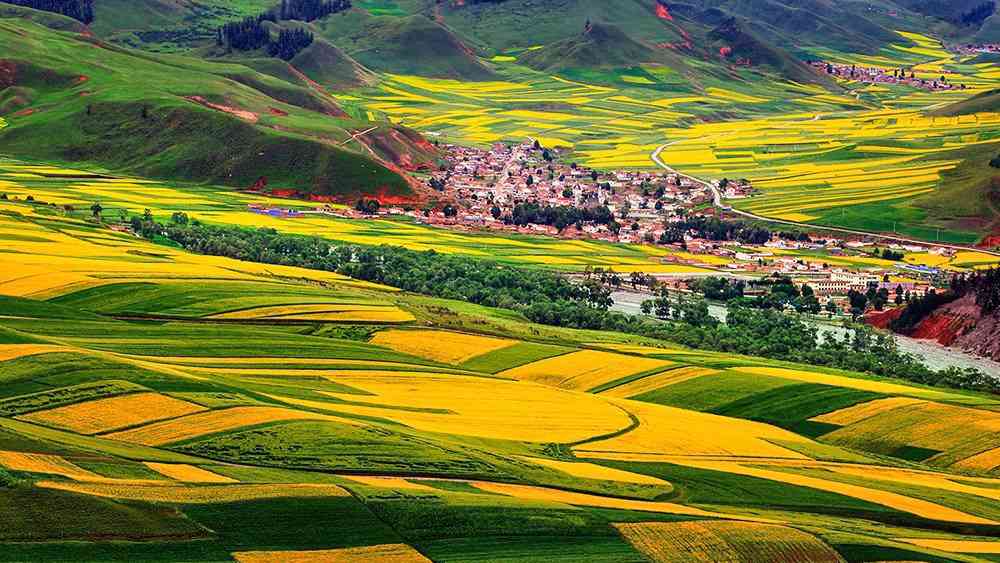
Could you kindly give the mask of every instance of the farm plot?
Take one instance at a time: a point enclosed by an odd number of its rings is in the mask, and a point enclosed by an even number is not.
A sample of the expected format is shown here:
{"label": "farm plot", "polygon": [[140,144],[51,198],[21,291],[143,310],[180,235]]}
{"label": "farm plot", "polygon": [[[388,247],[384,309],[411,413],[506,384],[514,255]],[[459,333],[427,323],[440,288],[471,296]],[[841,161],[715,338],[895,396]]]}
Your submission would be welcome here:
{"label": "farm plot", "polygon": [[743,522],[706,522],[697,522],[616,524],[616,528],[629,542],[652,560],[661,563],[679,563],[695,560],[707,560],[733,562],[780,561],[841,562],[845,560],[836,551],[819,539],[807,533],[785,526]]}
{"label": "farm plot", "polygon": [[242,552],[234,553],[233,558],[240,563],[362,563],[366,562],[377,563],[431,563],[428,559],[406,544],[385,544],[373,546],[345,548],[329,550],[299,551]]}
{"label": "farm plot", "polygon": [[593,350],[583,350],[542,360],[501,372],[498,375],[524,381],[529,381],[557,388],[584,391],[632,378],[639,378],[644,375],[662,371],[674,365],[672,362]]}
{"label": "farm plot", "polygon": [[452,332],[424,330],[392,330],[378,332],[370,342],[419,357],[451,364],[461,364],[479,356],[514,346],[517,342],[512,340]]}
{"label": "farm plot", "polygon": [[924,462],[940,467],[963,466],[969,469],[991,465],[989,452],[996,449],[1000,439],[1000,415],[994,412],[926,401],[914,402],[883,402],[873,405],[862,404],[820,417],[816,420],[843,426],[823,435],[823,441],[835,444]]}
{"label": "farm plot", "polygon": [[142,426],[134,429],[108,434],[108,438],[144,445],[158,446],[249,426],[292,420],[330,420],[350,424],[360,424],[355,422],[336,417],[309,412],[277,407],[234,407],[234,408],[209,411]]}
{"label": "farm plot", "polygon": [[72,405],[36,412],[18,417],[19,420],[60,428],[83,434],[96,434],[165,419],[169,419],[204,411],[204,407],[155,393],[136,393],[123,396],[78,403]]}
{"label": "farm plot", "polygon": [[532,442],[572,442],[618,431],[628,427],[630,423],[627,415],[602,399],[589,395],[570,392],[534,384],[465,376],[402,375],[396,376],[360,376],[338,376],[334,381],[373,394],[370,398],[359,399],[338,393],[325,393],[331,397],[351,401],[344,404],[317,402],[311,406],[335,412],[378,417],[396,421],[426,431]]}

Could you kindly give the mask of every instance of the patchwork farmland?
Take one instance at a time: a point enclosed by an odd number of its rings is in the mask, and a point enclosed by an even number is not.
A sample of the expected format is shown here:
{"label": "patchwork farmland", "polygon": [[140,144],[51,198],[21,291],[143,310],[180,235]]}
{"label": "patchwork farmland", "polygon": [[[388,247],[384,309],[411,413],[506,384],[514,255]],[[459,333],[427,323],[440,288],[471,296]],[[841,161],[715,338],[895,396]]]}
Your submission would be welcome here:
{"label": "patchwork farmland", "polygon": [[[917,309],[933,287],[954,289],[1000,260],[984,248],[868,244],[720,219],[711,191],[655,169],[654,152],[677,171],[713,181],[746,179],[724,205],[779,219],[971,244],[997,226],[989,194],[1000,132],[992,91],[1000,85],[995,56],[934,38],[996,33],[995,5],[894,1],[803,4],[800,0],[739,1],[595,0],[478,2],[261,0],[136,3],[20,0],[0,8],[0,365],[0,561],[485,562],[619,563],[713,561],[986,563],[1000,561],[1000,394],[990,372],[925,366],[889,336],[846,320],[889,304]],[[655,297],[627,315],[611,307],[627,289]],[[820,336],[822,318],[842,317],[843,337]],[[728,302],[723,322],[697,294]],[[908,78],[890,83],[871,78],[906,68]],[[883,69],[858,78],[848,66]],[[515,148],[472,149],[513,140]]]}
{"label": "patchwork farmland", "polygon": [[[187,559],[288,560],[309,554],[339,559],[462,560],[483,556],[519,559],[538,552],[613,561],[691,556],[723,545],[744,560],[779,557],[837,561],[882,556],[949,559],[981,544],[1000,527],[995,425],[990,422],[997,398],[776,362],[669,347],[635,336],[537,327],[499,311],[415,296],[322,272],[189,255],[140,240],[88,230],[70,218],[8,212],[12,242],[39,261],[3,269],[4,315],[0,322],[0,474],[5,526],[0,559],[19,560],[50,557],[146,559],[162,553]],[[465,327],[495,327],[491,334],[428,327],[432,317]],[[57,519],[24,509],[25,504],[75,507]],[[887,443],[885,428],[903,420],[913,428]],[[969,432],[938,439],[934,429],[941,421]],[[429,517],[457,523],[430,534],[423,524]],[[338,533],[303,533],[305,518]],[[246,528],[262,516],[271,521],[263,535]],[[372,318],[337,317],[344,310],[361,310]],[[566,543],[565,534],[590,539]]]}

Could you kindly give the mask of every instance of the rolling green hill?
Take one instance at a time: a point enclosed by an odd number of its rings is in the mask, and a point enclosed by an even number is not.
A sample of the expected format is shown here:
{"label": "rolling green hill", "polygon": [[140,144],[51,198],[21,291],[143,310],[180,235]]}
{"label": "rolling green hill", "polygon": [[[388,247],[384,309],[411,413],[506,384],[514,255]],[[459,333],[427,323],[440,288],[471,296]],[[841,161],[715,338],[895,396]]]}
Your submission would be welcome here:
{"label": "rolling green hill", "polygon": [[525,53],[519,60],[528,66],[546,72],[557,72],[574,68],[628,67],[643,63],[653,63],[667,59],[664,55],[658,52],[653,48],[633,40],[617,26],[598,22],[589,25],[577,36],[565,39]]}
{"label": "rolling green hill", "polygon": [[995,112],[1000,110],[1000,90],[991,90],[974,95],[969,98],[943,107],[932,111],[931,114],[938,116],[949,116],[968,115],[980,112]]}
{"label": "rolling green hill", "polygon": [[735,18],[731,18],[723,22],[709,33],[708,39],[715,42],[720,50],[727,50],[726,58],[741,62],[749,67],[768,70],[786,80],[802,83],[817,84],[829,89],[839,89],[834,81],[813,69],[784,50],[763,40],[748,28],[748,23]]}
{"label": "rolling green hill", "polygon": [[[0,22],[0,35],[7,46],[2,62],[9,71],[0,87],[0,102],[9,125],[0,135],[5,151],[61,161],[87,161],[113,169],[163,178],[213,182],[245,188],[264,176],[269,184],[308,193],[337,196],[361,193],[409,194],[407,181],[367,155],[330,141],[347,140],[353,131],[370,128],[370,124],[347,119],[331,97],[300,78],[294,83],[283,80],[275,62],[266,64],[275,75],[262,74],[249,66],[225,62],[207,62],[180,56],[154,56],[117,47],[79,34],[54,31],[22,20],[7,19]],[[427,151],[412,144],[378,155],[393,162],[405,153],[410,161],[425,159]],[[399,136],[388,127],[371,132],[371,138]],[[225,151],[219,151],[218,139],[226,139]]]}
{"label": "rolling green hill", "polygon": [[494,74],[458,36],[446,27],[422,15],[404,17],[372,16],[362,10],[351,10],[316,22],[317,33],[342,49],[349,55],[368,68],[382,72],[471,80],[482,80],[493,78]]}

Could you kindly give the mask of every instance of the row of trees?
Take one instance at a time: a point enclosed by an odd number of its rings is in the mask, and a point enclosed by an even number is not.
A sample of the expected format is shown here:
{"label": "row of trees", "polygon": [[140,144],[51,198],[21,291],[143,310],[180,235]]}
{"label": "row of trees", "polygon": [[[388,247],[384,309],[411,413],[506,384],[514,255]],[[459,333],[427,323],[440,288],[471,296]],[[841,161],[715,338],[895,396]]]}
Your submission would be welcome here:
{"label": "row of trees", "polygon": [[253,17],[249,17],[239,22],[234,22],[226,24],[217,31],[217,46],[244,51],[256,50],[264,48],[269,56],[289,60],[293,58],[302,50],[311,45],[314,40],[313,34],[305,29],[280,29],[277,38],[273,38],[270,31],[264,22],[276,22],[276,16],[272,13],[266,13]]}
{"label": "row of trees", "polygon": [[275,23],[279,21],[295,20],[309,22],[351,8],[350,0],[283,0],[278,8],[235,22],[230,22],[218,28],[216,42],[219,47],[247,51],[265,48],[269,56],[290,60],[314,41],[314,35],[307,30],[299,28],[279,30],[277,38],[273,37],[265,22]]}
{"label": "row of trees", "polygon": [[514,205],[510,218],[505,218],[505,222],[522,226],[530,224],[537,224],[554,226],[560,231],[571,225],[580,225],[588,223],[608,225],[614,222],[614,216],[606,206],[601,206],[590,208],[579,208],[572,206],[543,206],[533,202]]}
{"label": "row of trees", "polygon": [[325,17],[351,8],[351,4],[350,0],[282,0],[278,10],[278,17],[282,20],[296,20],[308,22],[314,21]]}
{"label": "row of trees", "polygon": [[[659,305],[659,312],[667,312],[661,321],[611,311],[610,289],[597,276],[587,276],[579,284],[550,272],[517,268],[486,260],[385,246],[334,245],[323,238],[281,234],[274,230],[207,226],[178,215],[167,225],[156,224],[149,215],[131,218],[134,231],[155,240],[162,237],[190,251],[257,262],[289,265],[337,272],[358,279],[386,284],[416,293],[519,311],[533,322],[573,328],[608,330],[642,335],[700,348],[828,366],[914,380],[923,383],[1000,391],[986,376],[975,370],[932,371],[913,357],[899,352],[892,337],[874,334],[869,327],[855,326],[851,338],[818,340],[817,331],[798,318],[772,309],[755,309],[739,306],[731,307],[725,324],[712,319],[703,300],[680,301],[678,305]],[[659,298],[671,301],[663,292]]]}
{"label": "row of trees", "polygon": [[49,12],[56,13],[75,19],[85,24],[89,24],[93,22],[95,18],[94,5],[94,0],[5,0],[5,2],[16,5]]}
{"label": "row of trees", "polygon": [[671,224],[659,241],[663,244],[671,244],[683,242],[685,234],[690,234],[696,237],[714,241],[737,241],[747,244],[761,245],[772,239],[772,232],[765,228],[736,221],[726,221],[710,216],[689,216],[678,222]]}

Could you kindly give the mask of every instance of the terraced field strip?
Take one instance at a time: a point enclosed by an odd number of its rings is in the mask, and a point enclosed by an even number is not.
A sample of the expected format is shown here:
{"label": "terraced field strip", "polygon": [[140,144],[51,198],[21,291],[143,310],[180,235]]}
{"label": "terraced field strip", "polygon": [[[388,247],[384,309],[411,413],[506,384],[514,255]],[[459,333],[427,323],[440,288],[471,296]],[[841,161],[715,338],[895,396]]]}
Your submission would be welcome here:
{"label": "terraced field strip", "polygon": [[342,497],[350,496],[348,492],[336,485],[311,484],[247,484],[187,486],[183,485],[157,485],[113,484],[40,481],[36,483],[38,487],[114,499],[183,504],[207,504],[237,502],[261,499],[290,498]]}
{"label": "terraced field strip", "polygon": [[238,552],[233,554],[233,558],[239,563],[431,563],[428,559],[407,544],[383,544],[372,546],[343,548],[327,550],[297,551],[270,551]]}
{"label": "terraced field strip", "polygon": [[581,458],[643,460],[657,461],[666,456],[702,456],[725,455],[770,458],[805,459],[803,455],[775,444],[783,441],[808,445],[811,441],[791,432],[767,424],[703,413],[672,407],[628,400],[607,398],[609,402],[628,412],[638,420],[638,425],[631,431],[606,439],[588,442],[574,447],[573,452]]}
{"label": "terraced field strip", "polygon": [[672,487],[669,482],[654,477],[607,467],[587,462],[571,462],[554,460],[546,458],[530,457],[522,457],[527,461],[548,467],[568,474],[577,477],[588,479],[616,481],[621,482]]}
{"label": "terraced field strip", "polygon": [[497,375],[514,379],[533,382],[558,388],[581,391],[587,391],[624,378],[665,370],[674,365],[673,362],[594,350],[582,350],[542,360],[501,372]]}
{"label": "terraced field strip", "polygon": [[136,393],[122,396],[79,403],[47,410],[39,411],[17,417],[20,420],[68,430],[83,434],[96,434],[205,411],[205,407],[156,393]]}
{"label": "terraced field strip", "polygon": [[897,538],[897,540],[919,546],[947,552],[965,554],[1000,554],[1000,541],[978,540],[966,539],[962,540],[948,539],[912,538]]}
{"label": "terraced field strip", "polygon": [[9,470],[61,476],[80,481],[100,480],[101,476],[82,468],[60,456],[55,455],[5,451],[0,451],[0,466]]}
{"label": "terraced field strip", "polygon": [[514,340],[438,330],[387,330],[376,333],[370,342],[401,352],[427,359],[455,365],[468,361],[473,358],[516,345],[518,342]]}
{"label": "terraced field strip", "polygon": [[662,522],[615,524],[615,528],[637,549],[653,561],[659,563],[685,563],[689,561],[723,561],[737,563],[752,563],[760,561],[789,562],[842,563],[844,560],[839,553],[816,537],[796,529],[785,526],[745,522],[704,521],[700,522]]}
{"label": "terraced field strip", "polygon": [[825,442],[858,449],[902,457],[944,467],[950,466],[976,455],[995,449],[1000,441],[1000,414],[987,410],[969,408],[931,402],[923,402],[915,404],[900,405],[834,430],[822,436]]}
{"label": "terraced field strip", "polygon": [[152,462],[145,462],[145,466],[171,479],[185,483],[213,483],[217,484],[228,483],[236,483],[237,480],[188,464],[171,464]]}
{"label": "terraced field strip", "polygon": [[607,508],[704,517],[729,518],[741,520],[770,522],[767,519],[729,515],[668,502],[645,501],[615,498],[535,486],[475,481],[472,485],[485,492],[505,495],[521,499],[547,502],[577,506],[585,506],[601,508]]}
{"label": "terraced field strip", "polygon": [[974,515],[933,502],[879,489],[787,472],[767,467],[767,461],[718,461],[702,460],[692,457],[676,457],[674,462],[682,465],[771,480],[783,483],[826,491],[882,505],[931,520],[969,524],[1000,525],[1000,522]]}
{"label": "terraced field strip", "polygon": [[693,379],[718,373],[720,371],[710,368],[690,366],[672,369],[608,388],[597,392],[604,396],[620,398],[632,398],[668,386],[684,382]]}
{"label": "terraced field strip", "polygon": [[260,424],[294,420],[329,420],[356,426],[360,423],[344,418],[278,407],[259,407],[247,406],[203,412],[150,424],[129,430],[108,434],[106,438],[150,446],[160,446],[175,442]]}

